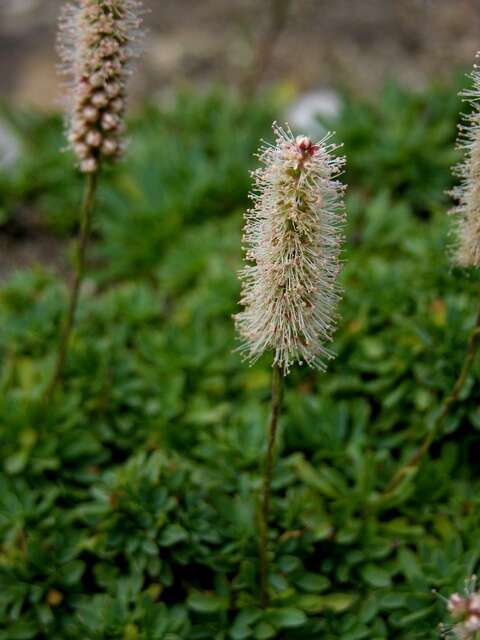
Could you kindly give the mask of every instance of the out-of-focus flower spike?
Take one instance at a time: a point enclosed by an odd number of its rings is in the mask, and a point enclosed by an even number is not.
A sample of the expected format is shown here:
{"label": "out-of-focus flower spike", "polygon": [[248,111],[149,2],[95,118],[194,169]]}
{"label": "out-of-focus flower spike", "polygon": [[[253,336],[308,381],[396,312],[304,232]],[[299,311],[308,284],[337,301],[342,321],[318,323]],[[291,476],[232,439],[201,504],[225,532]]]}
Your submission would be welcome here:
{"label": "out-of-focus flower spike", "polygon": [[[60,17],[59,50],[62,62],[61,71],[68,79],[67,89],[68,99],[67,135],[71,148],[78,157],[80,170],[86,173],[96,172],[100,168],[102,160],[119,158],[125,146],[123,139],[124,128],[123,123],[126,101],[126,83],[134,61],[142,51],[143,33],[141,29],[143,11],[141,2],[137,0],[78,0],[64,8]],[[103,135],[108,131],[108,139]]]}
{"label": "out-of-focus flower spike", "polygon": [[480,267],[480,73],[478,65],[474,65],[474,69],[470,76],[473,85],[460,94],[464,100],[470,104],[473,112],[463,116],[463,123],[459,126],[458,145],[464,152],[464,160],[454,168],[454,173],[460,180],[460,184],[450,192],[457,205],[450,211],[458,218],[455,233],[454,259],[460,266],[469,267]]}

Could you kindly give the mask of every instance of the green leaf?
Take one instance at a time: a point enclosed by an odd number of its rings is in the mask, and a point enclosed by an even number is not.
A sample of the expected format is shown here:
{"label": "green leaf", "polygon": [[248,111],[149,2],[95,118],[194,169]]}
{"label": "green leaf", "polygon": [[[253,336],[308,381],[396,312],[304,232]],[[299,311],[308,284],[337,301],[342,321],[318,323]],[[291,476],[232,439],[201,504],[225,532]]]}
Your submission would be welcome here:
{"label": "green leaf", "polygon": [[334,593],[326,595],[301,595],[296,599],[296,603],[306,612],[311,614],[320,613],[326,610],[330,610],[337,613],[341,613],[349,609],[354,604],[358,597],[357,595],[348,593]]}
{"label": "green leaf", "polygon": [[230,633],[232,640],[241,640],[252,637],[253,631],[251,626],[261,618],[262,612],[258,609],[251,608],[242,610],[236,617],[231,628]]}
{"label": "green leaf", "polygon": [[368,564],[361,568],[361,574],[363,579],[370,585],[377,588],[385,588],[391,586],[391,576],[389,572],[382,568],[377,565],[372,564]]}
{"label": "green leaf", "polygon": [[188,533],[182,526],[175,524],[171,524],[166,527],[161,533],[158,540],[159,545],[163,547],[169,547],[175,545],[188,539]]}
{"label": "green leaf", "polygon": [[305,572],[294,580],[296,586],[305,591],[313,593],[319,593],[328,589],[330,585],[330,581],[325,576],[312,573]]}
{"label": "green leaf", "polygon": [[299,609],[288,607],[269,611],[267,615],[268,620],[278,629],[301,627],[307,620],[305,613]]}
{"label": "green leaf", "polygon": [[277,636],[277,630],[271,625],[265,622],[261,622],[255,627],[254,636],[256,640],[268,640]]}
{"label": "green leaf", "polygon": [[188,596],[188,600],[187,601],[189,608],[197,612],[206,614],[210,613],[214,613],[228,610],[228,598],[220,596],[198,592],[194,592]]}

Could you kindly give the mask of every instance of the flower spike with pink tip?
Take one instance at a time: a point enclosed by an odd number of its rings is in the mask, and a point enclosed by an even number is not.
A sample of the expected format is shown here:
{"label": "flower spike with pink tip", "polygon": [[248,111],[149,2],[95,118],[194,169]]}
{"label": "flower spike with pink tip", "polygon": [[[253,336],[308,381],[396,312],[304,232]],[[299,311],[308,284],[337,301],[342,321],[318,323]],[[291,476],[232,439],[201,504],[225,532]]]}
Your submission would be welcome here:
{"label": "flower spike with pink tip", "polygon": [[336,309],[339,298],[338,278],[340,267],[339,258],[343,240],[342,228],[345,220],[343,201],[344,187],[338,179],[344,165],[345,159],[334,154],[337,147],[330,142],[332,133],[315,143],[305,136],[294,137],[290,129],[284,129],[274,124],[276,145],[263,145],[258,155],[263,167],[253,172],[255,187],[252,194],[253,208],[247,212],[244,236],[247,264],[241,272],[242,290],[240,303],[244,308],[235,318],[238,332],[242,340],[242,350],[250,360],[255,361],[265,350],[272,350],[274,355],[273,365],[280,367],[285,376],[294,362],[324,369],[325,361],[333,356],[328,347],[336,324]]}

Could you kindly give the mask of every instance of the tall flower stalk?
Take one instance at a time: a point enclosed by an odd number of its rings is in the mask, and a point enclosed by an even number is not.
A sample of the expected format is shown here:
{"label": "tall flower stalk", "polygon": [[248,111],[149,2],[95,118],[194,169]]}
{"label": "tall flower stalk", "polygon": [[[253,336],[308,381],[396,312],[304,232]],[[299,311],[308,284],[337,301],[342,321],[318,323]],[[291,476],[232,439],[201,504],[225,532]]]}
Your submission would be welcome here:
{"label": "tall flower stalk", "polygon": [[[480,264],[480,71],[478,66],[474,64],[474,69],[470,76],[473,85],[459,94],[471,109],[470,113],[463,116],[463,121],[459,126],[458,146],[463,152],[464,158],[452,171],[459,179],[459,184],[450,193],[457,204],[449,212],[455,217],[456,223],[454,230],[455,239],[452,250],[452,257],[457,266],[465,268],[478,268]],[[451,391],[445,398],[433,424],[417,451],[394,475],[385,489],[384,498],[393,492],[403,479],[418,467],[422,459],[428,452],[451,409],[458,400],[474,362],[480,340],[480,303],[479,305],[474,326],[470,334],[464,359],[457,378]]]}
{"label": "tall flower stalk", "polygon": [[275,145],[263,145],[258,153],[262,168],[253,172],[254,189],[251,195],[254,207],[246,213],[244,236],[246,265],[240,273],[242,288],[240,303],[244,309],[234,317],[242,343],[240,350],[252,363],[266,351],[273,351],[272,400],[260,514],[260,576],[261,604],[266,607],[268,600],[268,529],[274,449],[281,405],[284,378],[295,362],[324,370],[326,361],[334,357],[329,347],[336,324],[336,309],[340,296],[337,283],[340,266],[339,258],[343,239],[342,228],[345,217],[343,203],[344,186],[337,180],[344,166],[344,158],[335,155],[336,146],[331,143],[331,133],[315,144],[306,136],[294,137],[289,129],[285,130],[274,124]]}
{"label": "tall flower stalk", "polygon": [[71,288],[68,309],[62,325],[57,356],[53,375],[45,393],[45,399],[49,398],[62,377],[85,268],[85,260],[90,234],[99,173],[104,162],[117,160],[122,156],[125,146],[124,134],[125,128],[124,118],[127,94],[126,86],[132,67],[132,61],[140,55],[142,38],[141,23],[142,5],[138,0],[78,0],[63,9],[59,23],[59,52],[62,62],[61,71],[67,78],[67,137],[69,144],[77,159],[79,169],[85,176],[85,195],[80,214],[80,231],[76,256],[75,274]]}

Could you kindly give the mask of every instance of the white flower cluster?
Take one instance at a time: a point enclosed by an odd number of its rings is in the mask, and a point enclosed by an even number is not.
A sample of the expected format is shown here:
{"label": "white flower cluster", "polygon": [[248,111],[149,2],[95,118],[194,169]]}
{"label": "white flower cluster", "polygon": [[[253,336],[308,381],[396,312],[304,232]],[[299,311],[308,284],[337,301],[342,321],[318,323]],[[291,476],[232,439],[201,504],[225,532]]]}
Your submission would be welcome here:
{"label": "white flower cluster", "polygon": [[463,161],[453,171],[460,179],[460,184],[451,192],[458,205],[451,210],[457,216],[458,222],[456,230],[455,257],[456,261],[460,266],[471,267],[480,267],[480,69],[475,65],[471,77],[473,84],[471,88],[462,92],[462,96],[472,109],[471,113],[464,116],[464,123],[459,126],[459,147],[463,149],[465,156]]}
{"label": "white flower cluster", "polygon": [[244,236],[247,264],[241,272],[242,290],[240,304],[245,308],[235,317],[237,329],[243,341],[242,349],[249,359],[256,360],[265,350],[273,350],[274,364],[287,374],[293,362],[304,363],[321,369],[332,355],[326,344],[331,340],[336,321],[336,308],[340,297],[337,282],[340,267],[339,256],[343,240],[342,229],[345,217],[343,202],[344,187],[337,179],[343,168],[344,158],[334,155],[337,146],[330,143],[331,133],[315,144],[305,136],[294,137],[291,131],[274,125],[276,144],[263,146],[258,154],[263,167],[253,173],[255,188],[251,196],[255,205],[247,212]]}

